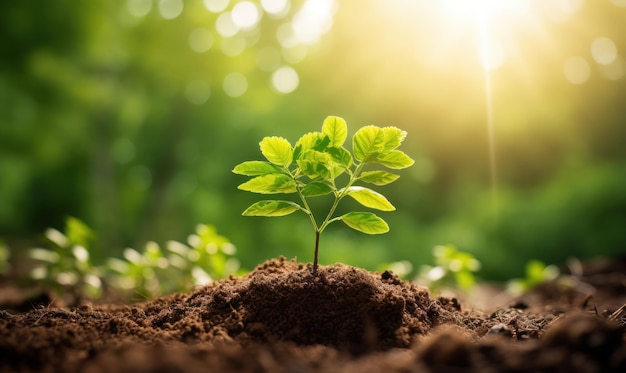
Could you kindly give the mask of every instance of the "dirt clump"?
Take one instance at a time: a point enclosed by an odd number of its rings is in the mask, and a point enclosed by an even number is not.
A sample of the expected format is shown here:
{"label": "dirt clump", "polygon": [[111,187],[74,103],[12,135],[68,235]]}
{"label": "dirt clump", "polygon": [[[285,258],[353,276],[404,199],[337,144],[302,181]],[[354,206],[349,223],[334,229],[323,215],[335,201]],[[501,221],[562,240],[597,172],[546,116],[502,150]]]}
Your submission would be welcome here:
{"label": "dirt clump", "polygon": [[623,317],[619,310],[607,310],[610,317],[590,312],[591,302],[586,302],[587,311],[578,306],[572,314],[551,310],[529,312],[525,309],[505,307],[488,314],[463,310],[457,300],[452,298],[431,298],[426,289],[400,279],[391,272],[376,273],[340,264],[319,267],[317,275],[313,273],[311,266],[280,258],[265,262],[243,277],[234,277],[199,288],[190,293],[178,293],[131,305],[86,305],[74,308],[42,307],[23,313],[6,308],[0,312],[0,371],[93,372],[198,372],[209,371],[232,372],[331,372],[512,371],[623,371],[626,366],[626,348]]}
{"label": "dirt clump", "polygon": [[246,334],[256,340],[271,342],[280,341],[291,341],[301,345],[321,344],[349,351],[356,354],[374,350],[384,350],[395,347],[408,347],[415,336],[424,334],[434,326],[450,318],[449,312],[444,309],[440,303],[429,298],[427,290],[399,280],[389,272],[375,275],[364,270],[342,265],[322,267],[315,276],[310,268],[291,262],[281,261],[282,270],[269,273],[262,268],[250,275],[245,290],[240,293],[244,325],[248,325]]}

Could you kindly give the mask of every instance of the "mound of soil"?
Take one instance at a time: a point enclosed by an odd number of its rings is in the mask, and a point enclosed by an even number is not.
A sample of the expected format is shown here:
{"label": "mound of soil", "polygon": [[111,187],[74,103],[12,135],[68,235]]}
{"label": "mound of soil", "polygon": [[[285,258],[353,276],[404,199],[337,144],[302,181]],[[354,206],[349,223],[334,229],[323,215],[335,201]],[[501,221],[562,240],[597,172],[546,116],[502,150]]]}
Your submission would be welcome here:
{"label": "mound of soil", "polygon": [[[510,307],[500,308],[491,313],[463,310],[455,298],[431,298],[427,290],[400,279],[391,272],[375,273],[339,264],[320,267],[316,276],[310,266],[281,258],[265,262],[247,275],[214,283],[187,294],[179,293],[128,306],[86,305],[74,308],[43,307],[22,313],[11,310],[0,310],[0,371],[97,372],[330,372],[512,371],[615,372],[626,371],[625,307],[598,310],[598,305],[589,301],[589,294],[574,295],[567,298],[569,310],[558,309],[548,302],[532,304],[534,298],[520,298]],[[623,284],[614,287],[623,301],[626,294]]]}

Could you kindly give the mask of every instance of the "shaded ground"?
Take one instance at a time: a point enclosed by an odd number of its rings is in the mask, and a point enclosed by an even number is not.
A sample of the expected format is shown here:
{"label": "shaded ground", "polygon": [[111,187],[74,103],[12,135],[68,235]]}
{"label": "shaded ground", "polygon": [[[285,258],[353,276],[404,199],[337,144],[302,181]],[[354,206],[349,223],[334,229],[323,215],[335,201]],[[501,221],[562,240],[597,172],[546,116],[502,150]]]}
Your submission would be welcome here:
{"label": "shaded ground", "polygon": [[225,280],[186,294],[175,294],[128,306],[83,306],[69,309],[43,306],[25,313],[17,311],[18,305],[6,306],[0,313],[0,371],[101,372],[377,372],[519,372],[534,371],[567,372],[626,372],[626,310],[626,274],[623,263],[588,268],[587,272],[574,274],[559,282],[548,284],[490,313],[464,309],[455,298],[431,298],[427,290],[401,280],[390,272],[374,273],[340,264],[321,267],[317,276],[312,275],[311,267],[281,259],[266,262],[244,277]]}

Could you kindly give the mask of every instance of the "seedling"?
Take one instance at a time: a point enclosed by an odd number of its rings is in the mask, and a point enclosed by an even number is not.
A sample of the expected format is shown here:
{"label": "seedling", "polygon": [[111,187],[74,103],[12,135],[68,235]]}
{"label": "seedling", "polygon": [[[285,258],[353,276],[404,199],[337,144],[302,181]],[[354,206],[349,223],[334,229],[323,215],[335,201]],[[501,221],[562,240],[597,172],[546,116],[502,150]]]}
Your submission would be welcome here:
{"label": "seedling", "polygon": [[[351,212],[338,216],[334,216],[339,203],[344,197],[349,196],[365,207],[385,211],[392,211],[396,208],[381,194],[365,187],[354,185],[358,182],[380,186],[389,184],[398,179],[399,175],[384,171],[376,170],[364,171],[365,166],[379,164],[391,169],[402,169],[411,166],[415,161],[398,149],[408,133],[395,127],[380,127],[371,125],[360,128],[353,136],[352,153],[343,146],[347,138],[347,124],[341,117],[329,116],[324,121],[320,132],[305,133],[293,146],[286,138],[272,136],[263,138],[260,144],[260,150],[267,161],[246,161],[233,168],[233,173],[253,177],[237,187],[241,190],[263,194],[296,194],[300,202],[284,200],[264,200],[254,203],[243,212],[243,216],[262,216],[271,217],[288,215],[296,211],[301,211],[308,215],[315,231],[315,243],[313,272],[317,273],[320,235],[330,223],[342,221],[351,228],[367,234],[381,234],[389,231],[389,226],[382,218],[370,212]],[[320,224],[310,209],[309,198],[328,195],[333,196],[333,204]],[[340,175],[348,175],[344,185],[340,187],[337,182]]]}
{"label": "seedling", "polygon": [[29,251],[29,257],[38,263],[30,273],[30,278],[45,285],[60,296],[67,294],[74,297],[73,301],[77,303],[86,296],[90,298],[98,298],[102,292],[101,276],[98,270],[91,262],[89,252],[90,243],[93,239],[94,235],[90,228],[78,219],[69,216],[66,220],[65,232],[61,232],[52,228],[46,230],[45,235],[49,248],[34,248]]}
{"label": "seedling", "polygon": [[[213,226],[200,224],[196,227],[196,232],[188,237],[188,245],[175,241],[169,241],[165,251],[155,242],[149,241],[141,252],[131,248],[124,249],[124,259],[108,258],[103,266],[94,266],[90,259],[90,243],[94,237],[92,230],[84,223],[78,219],[71,217],[66,220],[66,227],[64,233],[50,227],[45,233],[49,248],[34,248],[29,251],[30,258],[36,262],[36,266],[29,273],[29,279],[45,286],[60,296],[74,297],[73,301],[78,304],[83,298],[95,299],[101,296],[104,288],[117,290],[119,295],[132,290],[144,297],[155,296],[175,291],[186,291],[193,286],[205,284],[214,280],[228,276],[239,271],[239,261],[233,257],[237,249],[226,237],[219,235]],[[0,274],[8,263],[8,253],[0,240]]]}
{"label": "seedling", "polygon": [[439,245],[433,248],[433,255],[435,259],[435,266],[423,266],[418,277],[419,282],[426,284],[432,291],[436,291],[447,286],[455,286],[465,291],[469,291],[473,287],[476,282],[475,273],[481,268],[481,263],[472,254],[462,251],[451,245]]}
{"label": "seedling", "polygon": [[125,291],[131,290],[143,296],[150,297],[177,291],[186,291],[194,286],[207,284],[215,280],[229,276],[239,270],[239,261],[233,257],[236,251],[235,247],[226,237],[219,235],[214,226],[199,224],[196,228],[196,232],[188,237],[187,244],[176,241],[168,241],[164,251],[157,243],[152,241],[147,243],[141,252],[128,247],[124,252],[124,259],[110,258],[107,262],[107,268],[112,275],[111,282],[113,286]]}
{"label": "seedling", "polygon": [[507,289],[509,292],[515,295],[519,295],[534,288],[540,284],[554,280],[559,276],[559,270],[557,266],[553,265],[547,265],[541,261],[537,260],[529,260],[525,266],[525,278],[511,280],[508,284]]}

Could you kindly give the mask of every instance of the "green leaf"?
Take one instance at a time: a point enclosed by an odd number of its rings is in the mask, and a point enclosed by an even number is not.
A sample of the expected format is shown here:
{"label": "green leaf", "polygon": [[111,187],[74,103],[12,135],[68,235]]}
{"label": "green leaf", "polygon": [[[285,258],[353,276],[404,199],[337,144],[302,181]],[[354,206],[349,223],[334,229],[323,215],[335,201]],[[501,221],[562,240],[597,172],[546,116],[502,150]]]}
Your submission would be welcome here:
{"label": "green leaf", "polygon": [[293,157],[293,152],[290,142],[284,138],[272,136],[274,137],[265,137],[260,143],[260,148],[262,153],[266,158],[269,161],[274,164],[287,167],[291,164]]}
{"label": "green leaf", "polygon": [[383,219],[372,213],[366,212],[351,212],[339,217],[345,224],[354,229],[367,234],[381,234],[389,231],[389,226]]}
{"label": "green leaf", "polygon": [[305,185],[301,190],[301,192],[305,197],[320,196],[330,194],[334,189],[330,183],[322,181],[316,181]]}
{"label": "green leaf", "polygon": [[303,153],[297,161],[298,166],[304,175],[305,175],[312,179],[326,179],[330,176],[329,165],[330,161],[330,157],[328,154],[313,150],[308,150],[307,152]]}
{"label": "green leaf", "polygon": [[300,209],[302,209],[301,206],[296,203],[290,201],[272,200],[263,200],[253,204],[244,211],[241,215],[248,216],[264,216],[268,217],[283,216],[288,215]]}
{"label": "green leaf", "polygon": [[93,240],[95,236],[93,232],[85,223],[78,219],[70,216],[66,218],[66,223],[65,232],[67,237],[69,241],[72,245],[78,245],[88,249],[89,246],[89,242]]}
{"label": "green leaf", "polygon": [[269,175],[258,176],[238,186],[238,189],[251,192],[263,194],[292,193],[296,192],[296,183],[290,176],[283,174],[267,174]]}
{"label": "green leaf", "polygon": [[364,182],[380,186],[386,185],[391,183],[398,179],[400,176],[395,174],[384,171],[368,171],[362,173],[358,179]]}
{"label": "green leaf", "polygon": [[339,117],[333,116],[328,116],[324,121],[322,127],[322,132],[329,137],[330,141],[329,146],[339,147],[343,145],[347,137],[347,125],[345,120]]}
{"label": "green leaf", "polygon": [[277,173],[284,173],[286,172],[284,168],[265,161],[246,161],[236,166],[232,171],[233,173],[241,175],[250,176],[260,176],[268,174]]}
{"label": "green leaf", "polygon": [[311,132],[301,136],[296,143],[293,154],[293,159],[295,160],[300,159],[303,154],[310,150],[322,151],[329,145],[330,139],[324,134],[320,132]]}
{"label": "green leaf", "polygon": [[353,151],[356,158],[361,162],[370,161],[383,151],[384,134],[382,128],[370,125],[363,127],[356,132],[353,138]]}
{"label": "green leaf", "polygon": [[32,259],[45,262],[52,263],[57,263],[61,260],[61,256],[55,251],[50,250],[41,248],[33,248],[28,251],[28,256]]}
{"label": "green leaf", "polygon": [[414,164],[414,160],[407,155],[403,152],[399,150],[393,150],[386,154],[378,156],[375,161],[380,163],[391,169],[401,169],[406,168]]}
{"label": "green leaf", "polygon": [[364,206],[367,207],[377,209],[383,211],[394,211],[395,207],[381,194],[374,191],[370,189],[358,186],[351,186],[346,194],[354,199]]}
{"label": "green leaf", "polygon": [[460,288],[466,291],[470,290],[474,285],[476,281],[476,280],[475,276],[470,272],[465,270],[464,271],[456,272],[454,274],[455,280],[457,284],[458,284]]}
{"label": "green leaf", "polygon": [[407,135],[407,132],[399,129],[395,127],[382,127],[383,139],[383,148],[382,153],[385,154],[397,148],[403,142]]}
{"label": "green leaf", "polygon": [[304,175],[308,176],[311,180],[322,179],[328,179],[330,176],[330,171],[328,167],[323,163],[318,162],[309,160],[298,160],[297,162],[299,167]]}
{"label": "green leaf", "polygon": [[312,146],[312,150],[320,151],[324,151],[328,146],[330,142],[330,140],[327,135],[323,135],[319,141],[315,141],[317,142]]}
{"label": "green leaf", "polygon": [[343,166],[340,166],[334,163],[329,166],[329,179],[335,179],[345,172],[347,168]]}
{"label": "green leaf", "polygon": [[333,146],[326,149],[326,153],[330,155],[332,161],[336,163],[344,168],[348,168],[352,166],[353,161],[352,156],[349,151],[342,147],[337,147]]}

